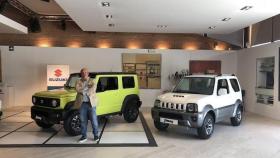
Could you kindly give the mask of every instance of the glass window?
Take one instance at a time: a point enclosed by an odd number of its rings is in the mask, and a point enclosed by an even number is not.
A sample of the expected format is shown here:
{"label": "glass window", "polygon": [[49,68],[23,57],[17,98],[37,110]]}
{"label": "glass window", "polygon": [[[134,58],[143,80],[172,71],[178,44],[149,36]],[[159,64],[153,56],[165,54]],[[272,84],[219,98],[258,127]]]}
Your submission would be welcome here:
{"label": "glass window", "polygon": [[117,90],[118,88],[118,78],[116,77],[100,77],[97,85],[97,92],[101,92],[109,90]]}
{"label": "glass window", "polygon": [[239,85],[236,79],[230,79],[230,81],[231,85],[235,92],[239,92],[240,90]]}
{"label": "glass window", "polygon": [[124,89],[129,88],[134,88],[135,86],[134,77],[132,76],[128,77],[122,77],[123,87]]}
{"label": "glass window", "polygon": [[176,93],[184,93],[201,94],[210,95],[213,93],[214,85],[214,78],[204,77],[188,77],[184,78],[178,83],[173,92]]}
{"label": "glass window", "polygon": [[219,80],[218,81],[218,86],[217,90],[219,91],[220,88],[225,88],[226,89],[228,94],[229,94],[229,90],[228,83],[226,79],[221,79]]}

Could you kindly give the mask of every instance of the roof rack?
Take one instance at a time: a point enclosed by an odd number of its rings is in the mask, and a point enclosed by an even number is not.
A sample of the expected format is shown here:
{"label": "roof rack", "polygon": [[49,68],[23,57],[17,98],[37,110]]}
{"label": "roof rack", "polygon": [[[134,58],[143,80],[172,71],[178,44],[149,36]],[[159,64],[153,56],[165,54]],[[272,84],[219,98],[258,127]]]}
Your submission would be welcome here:
{"label": "roof rack", "polygon": [[235,76],[235,74],[219,74],[216,76]]}

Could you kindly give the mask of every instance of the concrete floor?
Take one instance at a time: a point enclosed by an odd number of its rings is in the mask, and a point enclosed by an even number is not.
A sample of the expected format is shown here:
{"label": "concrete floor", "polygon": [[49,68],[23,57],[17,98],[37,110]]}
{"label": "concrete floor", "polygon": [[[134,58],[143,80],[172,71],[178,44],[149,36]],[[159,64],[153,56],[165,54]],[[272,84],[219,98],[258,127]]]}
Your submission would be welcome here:
{"label": "concrete floor", "polygon": [[[246,115],[241,126],[237,127],[233,127],[227,122],[216,124],[213,136],[208,140],[201,140],[197,138],[195,130],[186,130],[186,128],[180,127],[170,127],[167,132],[159,132],[155,129],[149,112],[143,112],[147,122],[157,142],[158,147],[114,147],[68,148],[57,147],[53,148],[48,147],[44,148],[40,147],[36,148],[0,148],[0,157],[7,157],[12,158],[17,157],[40,158],[44,158],[48,157],[57,158],[65,157],[70,158],[75,158],[80,157],[87,158],[92,157],[96,158],[101,157],[126,158],[152,158],[156,157],[167,158],[195,157],[204,158],[208,157],[215,158],[234,158],[238,157],[255,158],[280,158],[280,121],[274,120],[254,114],[246,113]],[[150,111],[146,109],[142,111]]]}

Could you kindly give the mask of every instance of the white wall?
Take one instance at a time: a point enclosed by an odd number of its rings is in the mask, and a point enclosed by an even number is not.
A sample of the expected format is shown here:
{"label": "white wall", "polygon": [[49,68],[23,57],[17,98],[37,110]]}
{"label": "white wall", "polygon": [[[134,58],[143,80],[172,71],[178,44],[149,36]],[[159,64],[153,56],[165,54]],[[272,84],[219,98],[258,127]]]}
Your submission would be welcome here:
{"label": "white wall", "polygon": [[[46,64],[65,64],[70,65],[70,73],[77,72],[83,67],[88,67],[90,71],[122,71],[121,58],[121,53],[147,53],[147,49],[108,49],[86,48],[70,48],[60,47],[46,48],[32,47],[16,46],[14,51],[8,51],[8,46],[0,46],[2,60],[3,82],[14,87],[15,105],[22,106],[31,106],[31,98],[32,94],[38,91],[46,90]],[[140,91],[140,96],[143,102],[143,106],[152,106],[155,98],[164,90],[168,90],[171,86],[168,79],[168,75],[189,67],[189,60],[222,60],[222,73],[236,73],[237,71],[236,67],[237,59],[236,53],[227,51],[227,53],[208,51],[197,51],[171,50],[155,50],[155,53],[159,53],[162,54],[162,88],[158,90],[150,90],[144,89]]]}
{"label": "white wall", "polygon": [[[279,66],[278,56],[279,52],[280,42],[275,43],[261,46],[242,50],[237,52],[237,59],[238,62],[237,67],[237,75],[241,83],[242,89],[246,89],[246,97],[245,102],[246,110],[251,112],[260,114],[269,117],[280,120],[280,114],[279,116],[280,108],[280,103],[278,100],[278,83],[279,79],[278,78]],[[275,62],[274,85],[274,102],[273,106],[256,103],[255,89],[256,85],[256,62],[257,58],[267,57],[271,57],[274,56],[275,58]]]}

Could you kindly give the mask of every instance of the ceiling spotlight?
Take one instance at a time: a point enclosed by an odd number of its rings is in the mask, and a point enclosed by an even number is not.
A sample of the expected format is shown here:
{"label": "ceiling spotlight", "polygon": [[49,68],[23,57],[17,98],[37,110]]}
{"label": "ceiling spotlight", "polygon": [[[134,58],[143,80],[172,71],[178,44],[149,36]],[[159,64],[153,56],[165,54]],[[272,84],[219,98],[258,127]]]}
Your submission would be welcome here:
{"label": "ceiling spotlight", "polygon": [[157,25],[157,28],[167,28],[167,25]]}
{"label": "ceiling spotlight", "polygon": [[110,2],[101,2],[102,7],[110,7]]}
{"label": "ceiling spotlight", "polygon": [[231,18],[223,18],[222,21],[226,22],[227,21],[231,20]]}
{"label": "ceiling spotlight", "polygon": [[107,14],[107,15],[104,16],[108,19],[112,19],[112,15]]}
{"label": "ceiling spotlight", "polygon": [[245,6],[239,10],[246,11],[250,9],[254,7],[252,6]]}
{"label": "ceiling spotlight", "polygon": [[112,23],[111,23],[107,25],[110,27],[114,27],[116,25]]}
{"label": "ceiling spotlight", "polygon": [[208,29],[212,30],[216,28],[216,26],[212,26],[208,27]]}

